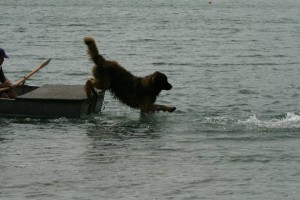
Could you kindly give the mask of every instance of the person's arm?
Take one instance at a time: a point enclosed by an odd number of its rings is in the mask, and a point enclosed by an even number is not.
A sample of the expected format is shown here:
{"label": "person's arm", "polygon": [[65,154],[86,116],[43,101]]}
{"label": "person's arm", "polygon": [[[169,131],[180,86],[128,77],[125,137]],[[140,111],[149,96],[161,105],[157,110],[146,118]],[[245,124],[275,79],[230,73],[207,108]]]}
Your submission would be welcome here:
{"label": "person's arm", "polygon": [[13,87],[13,85],[7,78],[5,81],[0,84],[0,88],[11,87]]}
{"label": "person's arm", "polygon": [[2,67],[0,67],[0,79],[1,85],[0,83],[0,88],[7,87],[12,87],[13,85],[5,76],[3,72]]}
{"label": "person's arm", "polygon": [[2,83],[6,81],[6,78],[2,69],[2,66],[0,66],[0,82]]}

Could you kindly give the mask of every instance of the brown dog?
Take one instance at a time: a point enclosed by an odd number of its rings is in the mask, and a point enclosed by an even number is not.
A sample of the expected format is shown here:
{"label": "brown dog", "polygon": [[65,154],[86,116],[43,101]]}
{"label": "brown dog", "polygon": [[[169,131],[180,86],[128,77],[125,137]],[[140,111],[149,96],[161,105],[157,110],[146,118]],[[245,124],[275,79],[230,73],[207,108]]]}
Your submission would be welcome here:
{"label": "brown dog", "polygon": [[84,41],[88,48],[88,53],[91,59],[95,64],[92,71],[93,73],[93,78],[87,80],[85,87],[86,92],[88,97],[90,97],[93,87],[104,90],[110,90],[113,95],[123,103],[133,108],[137,108],[144,112],[166,111],[171,112],[175,111],[176,107],[171,107],[163,105],[154,104],[159,93],[163,90],[169,90],[173,87],[167,80],[167,76],[160,72],[156,72],[150,75],[143,77],[137,77],[133,75],[128,71],[118,64],[117,62],[105,60],[103,56],[99,54],[98,49],[94,40],[92,37],[85,37]]}

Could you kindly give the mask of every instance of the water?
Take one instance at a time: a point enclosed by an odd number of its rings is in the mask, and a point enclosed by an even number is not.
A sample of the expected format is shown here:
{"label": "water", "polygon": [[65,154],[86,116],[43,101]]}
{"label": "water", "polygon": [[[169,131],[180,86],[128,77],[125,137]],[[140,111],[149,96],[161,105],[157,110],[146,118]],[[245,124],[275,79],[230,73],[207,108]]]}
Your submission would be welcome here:
{"label": "water", "polygon": [[300,36],[300,2],[296,0],[213,1],[213,5],[208,5],[208,1],[136,0],[103,1],[53,0],[47,2],[28,0],[0,0],[0,44],[11,57],[3,65],[6,75],[14,82],[48,58],[53,58],[50,64],[27,81],[28,85],[59,84],[83,84],[90,75],[91,64],[87,57],[83,37],[90,34],[97,40],[100,50],[108,59],[114,59],[136,75],[142,76],[158,70],[166,73],[174,87],[171,91],[162,92],[157,102],[178,107],[174,113],[141,114],[136,110],[125,107],[107,93],[103,113],[81,119],[64,119],[0,118],[0,199],[183,199],[298,199],[300,183],[300,103],[300,69]]}

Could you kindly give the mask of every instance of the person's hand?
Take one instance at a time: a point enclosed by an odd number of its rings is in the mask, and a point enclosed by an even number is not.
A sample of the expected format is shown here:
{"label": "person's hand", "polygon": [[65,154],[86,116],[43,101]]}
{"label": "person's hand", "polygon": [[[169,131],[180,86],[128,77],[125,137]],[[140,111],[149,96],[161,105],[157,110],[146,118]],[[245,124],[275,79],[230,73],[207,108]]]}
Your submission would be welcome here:
{"label": "person's hand", "polygon": [[1,84],[3,88],[4,87],[7,87],[12,88],[13,86],[13,84],[8,80],[7,80]]}

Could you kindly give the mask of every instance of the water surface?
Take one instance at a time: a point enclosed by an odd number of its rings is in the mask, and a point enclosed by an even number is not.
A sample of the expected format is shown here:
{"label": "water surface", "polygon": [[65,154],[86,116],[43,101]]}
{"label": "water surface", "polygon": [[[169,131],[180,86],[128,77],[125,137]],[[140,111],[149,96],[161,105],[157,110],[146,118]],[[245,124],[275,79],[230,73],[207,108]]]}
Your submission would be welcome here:
{"label": "water surface", "polygon": [[142,76],[158,70],[167,74],[173,86],[173,90],[162,92],[158,99],[158,103],[177,106],[175,113],[142,114],[121,104],[107,93],[102,113],[80,119],[64,119],[0,118],[0,199],[173,199],[298,199],[300,183],[300,136],[300,83],[300,57],[299,17],[300,2],[296,0],[248,1],[214,1],[211,6],[205,1],[174,1],[170,0],[140,1],[132,0],[104,1],[54,0],[43,2],[14,0],[10,1],[0,0],[0,45],[10,56],[3,65],[6,76],[14,82],[51,56],[52,62],[26,82],[30,85],[57,84],[83,84],[91,74],[92,63],[87,58],[83,37],[89,35],[94,37],[102,54],[108,59],[116,60],[135,75]]}

